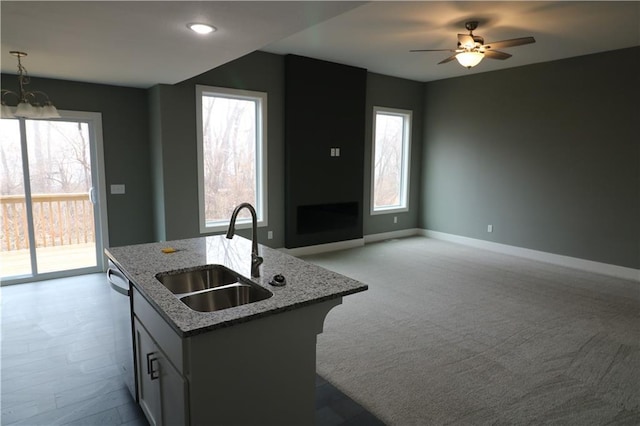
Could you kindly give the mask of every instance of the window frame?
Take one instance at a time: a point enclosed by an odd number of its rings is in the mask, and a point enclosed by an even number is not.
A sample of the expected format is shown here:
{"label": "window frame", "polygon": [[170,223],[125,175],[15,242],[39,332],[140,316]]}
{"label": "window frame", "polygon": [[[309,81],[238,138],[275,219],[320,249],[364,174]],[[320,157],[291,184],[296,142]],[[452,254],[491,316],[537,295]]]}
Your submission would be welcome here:
{"label": "window frame", "polygon": [[[413,111],[409,110],[387,107],[373,106],[372,133],[371,166],[371,174],[370,215],[377,215],[406,212],[409,211],[410,168],[411,137],[412,127],[412,119]],[[386,115],[403,117],[402,154],[401,169],[400,201],[399,205],[380,207],[375,207],[375,175],[376,145],[376,128],[378,113]]]}
{"label": "window frame", "polygon": [[[230,222],[231,212],[229,212],[229,217],[224,220],[207,222],[205,210],[204,163],[204,135],[202,111],[202,100],[204,96],[212,96],[243,100],[250,100],[256,102],[256,145],[255,149],[256,157],[256,200],[255,207],[258,219],[257,223],[258,227],[268,227],[267,176],[267,107],[268,97],[266,92],[202,85],[196,85],[196,126],[197,148],[198,196],[199,220],[199,229],[201,234],[208,234],[227,230]],[[251,227],[251,218],[239,218],[236,222],[236,229]]]}

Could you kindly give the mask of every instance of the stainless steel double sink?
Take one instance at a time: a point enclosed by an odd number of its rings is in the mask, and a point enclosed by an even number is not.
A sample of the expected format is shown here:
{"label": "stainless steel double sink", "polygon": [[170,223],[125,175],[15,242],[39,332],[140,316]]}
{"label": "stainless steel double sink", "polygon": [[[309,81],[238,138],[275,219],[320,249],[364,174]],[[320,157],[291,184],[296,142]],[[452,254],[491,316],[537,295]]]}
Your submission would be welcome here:
{"label": "stainless steel double sink", "polygon": [[210,312],[234,307],[267,299],[273,296],[272,292],[245,278],[223,265],[213,264],[183,270],[163,272],[156,275],[157,279],[181,301],[191,309],[202,312]]}

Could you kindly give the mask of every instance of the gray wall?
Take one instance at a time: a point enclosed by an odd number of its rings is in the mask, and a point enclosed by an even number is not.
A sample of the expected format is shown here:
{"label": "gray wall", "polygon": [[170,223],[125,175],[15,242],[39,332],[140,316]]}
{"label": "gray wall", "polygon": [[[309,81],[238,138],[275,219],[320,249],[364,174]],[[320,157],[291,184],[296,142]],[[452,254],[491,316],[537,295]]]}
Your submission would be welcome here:
{"label": "gray wall", "polygon": [[154,205],[154,217],[156,221],[155,240],[172,240],[198,236],[198,207],[195,132],[195,89],[189,92],[188,87],[160,85],[150,89],[151,98],[158,103],[151,106],[152,119],[151,146]]}
{"label": "gray wall", "polygon": [[[107,192],[107,208],[109,232],[109,242],[111,246],[118,246],[153,241],[153,230],[150,185],[150,171],[147,96],[147,90],[31,77],[31,89],[44,91],[49,95],[58,109],[69,110],[98,112],[102,113],[104,159],[107,190],[110,184],[126,184],[126,195],[112,195]],[[2,89],[17,90],[15,76],[2,74]]]}
{"label": "gray wall", "polygon": [[[161,130],[155,135],[152,144],[157,152],[161,151],[162,162],[154,164],[157,186],[158,176],[162,175],[162,190],[156,192],[156,199],[164,197],[164,211],[166,240],[199,236],[196,128],[195,113],[195,84],[268,92],[268,227],[258,229],[260,243],[275,247],[284,247],[284,60],[283,56],[261,52],[256,52],[173,86],[158,86],[151,90],[160,92],[157,96],[160,102],[159,120],[153,125]],[[250,230],[239,230],[239,234],[250,237]],[[267,230],[273,230],[273,240],[267,240]],[[163,236],[156,230],[157,237]],[[156,208],[162,204],[157,201]]]}
{"label": "gray wall", "polygon": [[[150,90],[152,100],[161,104],[151,106],[152,147],[153,151],[154,194],[156,213],[156,239],[168,239],[199,237],[196,153],[195,84],[227,87],[268,92],[268,227],[258,229],[259,241],[272,247],[284,247],[284,85],[285,73],[283,56],[262,52],[255,52],[174,86],[156,86]],[[367,106],[365,126],[365,152],[364,235],[369,234],[416,227],[418,219],[419,201],[420,157],[423,84],[407,80],[383,76],[369,73],[367,84]],[[372,109],[373,105],[410,109],[414,110],[410,212],[397,215],[399,224],[393,224],[392,215],[369,216]],[[267,230],[273,230],[274,239],[267,240]],[[239,230],[240,234],[249,237],[251,230]]]}
{"label": "gray wall", "polygon": [[[420,199],[421,154],[422,150],[423,128],[422,124],[423,116],[424,83],[372,73],[368,73],[367,84],[365,126],[364,195],[363,199],[364,213],[364,236],[368,235],[418,227]],[[412,120],[412,129],[410,153],[411,157],[408,212],[377,215],[370,215],[371,206],[372,150],[373,142],[373,106],[388,107],[413,111]],[[397,216],[398,222],[393,224],[393,216]]]}
{"label": "gray wall", "polygon": [[[639,120],[640,48],[635,48],[422,84],[376,74],[368,73],[365,128],[364,235],[418,227],[522,247],[635,268],[640,268],[640,150],[637,133]],[[266,91],[269,95],[269,227],[258,230],[260,242],[276,247],[284,246],[284,61],[282,56],[256,52],[177,85],[160,85],[148,90],[55,80],[32,78],[32,85],[50,94],[60,109],[102,112],[107,184],[124,183],[128,187],[126,195],[107,195],[110,242],[113,246],[198,236],[195,116],[195,83]],[[410,212],[398,215],[399,224],[393,225],[392,215],[370,216],[367,211],[370,200],[371,112],[374,105],[414,110]],[[2,76],[2,88],[15,89],[15,75]],[[266,229],[274,230],[274,240],[266,240]],[[487,224],[494,225],[494,233],[486,233]]]}
{"label": "gray wall", "polygon": [[[634,268],[640,268],[640,140],[638,134],[640,87],[640,47],[427,83],[425,91],[425,148],[423,154],[421,228]],[[494,225],[494,233],[487,233],[487,224]]]}

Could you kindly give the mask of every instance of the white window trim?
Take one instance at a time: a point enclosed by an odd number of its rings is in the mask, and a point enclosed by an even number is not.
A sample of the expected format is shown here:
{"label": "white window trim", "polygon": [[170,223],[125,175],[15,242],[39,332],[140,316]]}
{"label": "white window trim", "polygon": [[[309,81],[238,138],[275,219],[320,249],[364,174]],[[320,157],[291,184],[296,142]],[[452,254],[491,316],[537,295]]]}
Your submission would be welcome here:
{"label": "white window trim", "polygon": [[[196,131],[197,141],[199,224],[200,233],[205,234],[228,230],[230,218],[223,221],[217,221],[207,225],[205,212],[204,181],[202,103],[202,96],[207,93],[222,97],[227,94],[230,98],[255,100],[259,98],[256,120],[256,129],[259,129],[256,140],[256,171],[257,183],[256,194],[257,202],[255,206],[258,218],[258,227],[268,227],[268,215],[267,190],[268,186],[267,175],[267,93],[261,92],[203,85],[196,85]],[[237,229],[247,228],[251,227],[251,219],[244,219],[238,218],[236,225]]]}
{"label": "white window trim", "polygon": [[[377,106],[373,106],[373,110],[371,172],[370,215],[376,215],[398,213],[409,211],[410,175],[410,167],[411,159],[410,155],[412,122],[412,111],[408,110]],[[401,188],[405,190],[400,192],[400,206],[380,207],[376,208],[374,204],[375,176],[375,156],[376,122],[378,113],[383,113],[389,115],[395,115],[403,117],[404,126],[403,129],[403,158],[401,182]]]}

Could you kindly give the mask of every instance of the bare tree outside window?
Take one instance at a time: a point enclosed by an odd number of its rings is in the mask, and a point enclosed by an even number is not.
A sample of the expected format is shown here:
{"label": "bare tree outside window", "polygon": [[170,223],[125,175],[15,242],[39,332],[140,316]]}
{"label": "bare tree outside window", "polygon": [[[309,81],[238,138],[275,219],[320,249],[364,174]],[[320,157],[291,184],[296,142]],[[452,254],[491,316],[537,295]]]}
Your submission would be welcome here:
{"label": "bare tree outside window", "polygon": [[[263,169],[264,154],[263,113],[267,94],[250,95],[257,92],[235,91],[231,89],[209,88],[199,85],[201,114],[199,126],[201,145],[199,147],[200,187],[201,231],[209,232],[227,224],[234,207],[246,201],[257,208],[260,223],[264,216],[264,197],[260,190],[265,187]],[[246,219],[250,218],[248,211],[244,210],[238,218]],[[204,89],[219,89],[209,91]]]}
{"label": "bare tree outside window", "polygon": [[373,212],[388,211],[398,211],[398,209],[406,209],[406,203],[408,188],[407,180],[408,176],[408,147],[409,141],[408,136],[410,120],[410,114],[397,112],[393,110],[386,111],[382,109],[376,109],[375,114],[373,170],[372,196]]}
{"label": "bare tree outside window", "polygon": [[0,122],[0,195],[4,196],[24,194],[23,179],[22,156],[20,142],[20,132],[18,120],[1,119]]}
{"label": "bare tree outside window", "polygon": [[256,136],[255,128],[256,120],[256,106],[254,101],[211,96],[206,96],[202,98],[203,104],[203,137],[205,201],[205,212],[207,221],[221,221],[229,218],[235,206],[243,202],[256,203],[256,160],[255,156]]}
{"label": "bare tree outside window", "polygon": [[[80,122],[33,120],[26,120],[27,141],[31,190],[33,194],[50,193],[88,193],[91,183],[91,169],[88,136],[88,124]],[[22,158],[18,120],[12,119],[2,119],[0,123],[0,177],[0,195],[18,195],[24,193],[23,181]]]}
{"label": "bare tree outside window", "polygon": [[378,114],[376,119],[375,156],[375,182],[374,203],[375,207],[398,206],[400,201],[400,196],[402,157],[402,141],[403,121],[402,117],[382,114]]}
{"label": "bare tree outside window", "polygon": [[81,122],[27,120],[26,123],[29,160],[29,168],[31,180],[31,190],[33,194],[46,193],[88,193],[92,185],[91,180],[91,168],[89,146],[88,124]]}
{"label": "bare tree outside window", "polygon": [[[19,119],[1,119],[0,124],[0,227],[0,259],[12,265],[0,272],[4,276],[31,274],[29,229],[33,232],[38,268],[37,273],[96,266],[94,206],[90,194],[92,190],[92,169],[90,147],[90,126],[88,122],[72,120],[24,120],[23,131]],[[63,247],[68,248],[64,256],[50,249]],[[29,187],[30,198],[26,198],[25,173]],[[56,256],[64,257],[64,263],[54,261]],[[23,142],[27,155],[23,158]],[[32,213],[29,217],[28,205]]]}

